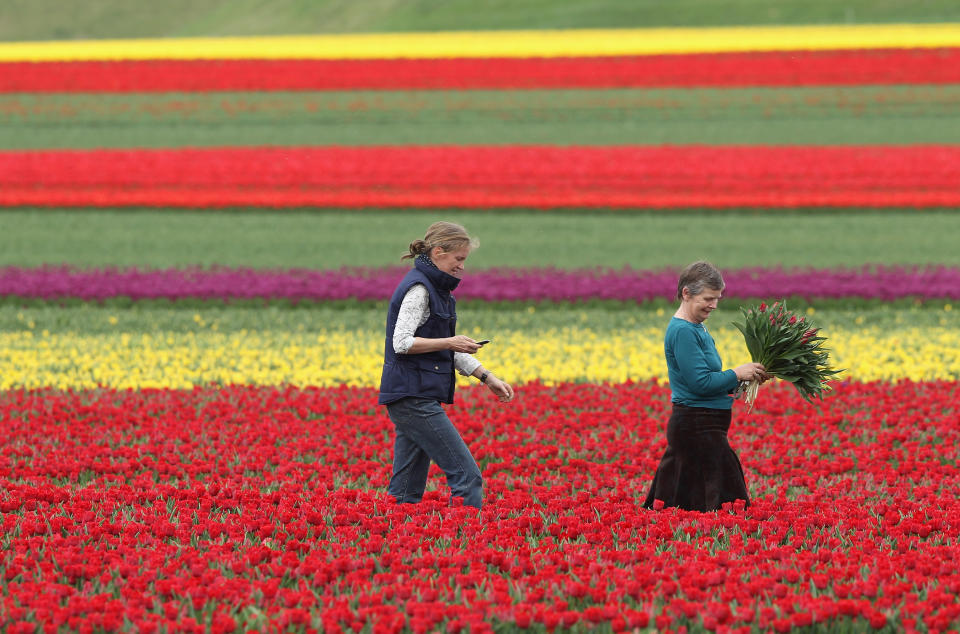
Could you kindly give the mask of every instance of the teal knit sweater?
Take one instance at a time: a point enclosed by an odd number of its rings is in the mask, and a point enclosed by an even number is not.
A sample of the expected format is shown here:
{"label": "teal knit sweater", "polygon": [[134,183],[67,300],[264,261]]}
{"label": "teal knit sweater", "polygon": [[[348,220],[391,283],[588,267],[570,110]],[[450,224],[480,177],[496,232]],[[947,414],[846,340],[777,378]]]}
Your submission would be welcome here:
{"label": "teal knit sweater", "polygon": [[732,368],[722,372],[722,361],[712,337],[702,324],[695,324],[673,316],[665,332],[664,347],[673,402],[692,407],[701,407],[719,409],[731,409],[733,399],[729,394],[738,386],[738,380]]}

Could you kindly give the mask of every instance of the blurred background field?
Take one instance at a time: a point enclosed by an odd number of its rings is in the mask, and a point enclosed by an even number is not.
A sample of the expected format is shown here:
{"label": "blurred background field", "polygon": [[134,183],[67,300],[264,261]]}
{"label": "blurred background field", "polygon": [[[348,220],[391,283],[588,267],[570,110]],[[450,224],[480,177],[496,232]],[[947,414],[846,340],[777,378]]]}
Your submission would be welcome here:
{"label": "blurred background field", "polygon": [[334,145],[538,144],[562,145],[689,144],[724,145],[884,145],[960,143],[960,88],[954,85],[900,86],[863,86],[730,88],[553,90],[364,91],[204,93],[0,95],[0,132],[8,149],[139,147]]}
{"label": "blurred background field", "polygon": [[[41,89],[0,88],[0,151],[26,157],[49,152],[65,157],[63,165],[101,149],[129,149],[133,158],[163,149],[234,148],[474,146],[653,147],[809,147],[920,148],[952,147],[960,143],[960,83],[942,67],[954,60],[952,49],[890,51],[852,51],[845,58],[852,74],[803,76],[803,64],[830,66],[820,58],[787,53],[755,58],[783,75],[773,81],[712,77],[696,66],[724,56],[662,58],[697,72],[654,81],[617,75],[626,85],[526,87],[434,86],[430,88],[280,89],[152,89],[147,79],[129,88],[131,67],[164,76],[152,66],[124,66],[124,62],[49,63],[54,71]],[[0,264],[14,280],[17,269],[37,270],[52,266],[104,272],[130,270],[226,269],[335,271],[348,267],[383,269],[400,265],[399,255],[436,219],[462,223],[481,241],[466,270],[605,270],[674,271],[695,259],[708,259],[724,269],[861,271],[870,266],[903,266],[911,270],[960,266],[960,216],[953,204],[891,205],[758,205],[723,209],[583,206],[559,209],[427,207],[304,207],[239,206],[222,208],[115,205],[108,200],[132,185],[103,186],[103,205],[10,204],[0,211]],[[273,1],[138,3],[102,1],[73,5],[5,0],[0,42],[127,38],[591,28],[696,27],[806,25],[933,24],[960,21],[960,9],[949,1],[887,2],[628,1],[348,2]],[[223,331],[348,332],[355,339],[380,330],[384,302],[358,302],[218,301],[193,297],[158,303],[114,298],[103,303],[43,298],[42,288],[34,297],[5,296],[0,309],[0,325],[17,332],[84,334],[207,331],[214,325]],[[531,335],[541,323],[560,330],[587,326],[608,333],[636,327],[638,332],[664,322],[671,305],[662,298],[643,302],[598,302],[556,307],[528,302],[493,304],[471,299],[462,303],[462,327]],[[960,291],[919,289],[913,300],[803,299],[825,326],[851,330],[862,324],[924,324],[956,334],[951,301]],[[897,174],[905,167],[923,174],[924,165],[892,165],[870,176],[879,195],[904,193]],[[711,323],[725,338],[742,299],[728,299]],[[98,90],[69,88],[82,71],[99,75],[103,84]],[[55,187],[100,187],[68,173],[49,181]],[[810,189],[832,193],[858,181],[847,173],[845,183],[810,182]],[[666,176],[661,186],[683,192],[685,175]],[[41,67],[14,63],[6,67],[25,78]],[[735,192],[752,185],[746,180],[716,185]],[[731,364],[742,359],[743,350],[734,346],[725,354]],[[368,67],[346,65],[331,73],[361,72]],[[169,67],[168,74],[195,72],[190,65]],[[950,171],[944,183],[929,185],[950,192]],[[477,164],[473,173],[481,180],[488,167]],[[476,81],[487,81],[482,59]],[[783,176],[783,188],[803,175]],[[536,72],[533,82],[557,80]],[[267,78],[247,77],[254,87]]]}
{"label": "blurred background field", "polygon": [[771,212],[753,210],[637,212],[585,210],[538,211],[310,210],[273,211],[257,210],[188,210],[170,209],[88,210],[10,209],[0,213],[0,266],[74,265],[80,267],[133,266],[151,268],[219,265],[237,267],[335,269],[341,267],[399,266],[408,244],[438,218],[460,223],[480,238],[480,246],[467,261],[467,271],[497,267],[618,268],[649,269],[680,268],[696,258],[712,259],[728,268],[765,266],[804,267],[858,267],[864,264],[960,264],[955,238],[960,234],[960,216],[949,210],[791,210]]}
{"label": "blurred background field", "polygon": [[906,3],[895,0],[781,0],[678,0],[668,3],[651,0],[597,0],[587,3],[572,0],[445,0],[367,0],[359,3],[346,0],[172,0],[158,5],[120,0],[102,0],[66,4],[52,0],[3,0],[4,21],[0,22],[0,41],[107,38],[227,36],[276,34],[508,29],[615,28],[632,27],[911,22],[937,22],[960,21],[960,7],[949,0],[922,0]]}

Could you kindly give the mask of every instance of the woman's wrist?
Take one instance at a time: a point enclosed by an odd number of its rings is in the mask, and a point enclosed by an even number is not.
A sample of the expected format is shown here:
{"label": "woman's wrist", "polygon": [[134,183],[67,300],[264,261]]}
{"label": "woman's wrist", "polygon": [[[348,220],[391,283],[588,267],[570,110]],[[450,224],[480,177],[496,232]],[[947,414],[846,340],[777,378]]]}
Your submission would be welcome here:
{"label": "woman's wrist", "polygon": [[482,383],[487,384],[492,376],[493,378],[493,373],[488,370],[481,365],[478,365],[472,374],[475,377]]}

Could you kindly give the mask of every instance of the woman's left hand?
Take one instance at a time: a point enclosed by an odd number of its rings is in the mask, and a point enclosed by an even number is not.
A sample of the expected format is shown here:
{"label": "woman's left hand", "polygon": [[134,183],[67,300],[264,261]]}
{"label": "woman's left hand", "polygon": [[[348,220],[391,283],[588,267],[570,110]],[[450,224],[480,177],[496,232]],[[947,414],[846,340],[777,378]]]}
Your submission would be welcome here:
{"label": "woman's left hand", "polygon": [[498,397],[501,402],[510,402],[514,397],[514,389],[508,384],[492,374],[488,376],[486,383],[487,387]]}

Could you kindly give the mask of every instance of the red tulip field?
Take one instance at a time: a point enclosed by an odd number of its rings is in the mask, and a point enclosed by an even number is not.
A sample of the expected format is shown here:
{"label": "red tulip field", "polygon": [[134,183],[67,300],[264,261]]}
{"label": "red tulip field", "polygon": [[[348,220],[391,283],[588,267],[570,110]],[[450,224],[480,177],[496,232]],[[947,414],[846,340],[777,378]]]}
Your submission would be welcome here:
{"label": "red tulip field", "polygon": [[441,490],[432,490],[418,507],[397,506],[384,493],[391,447],[388,420],[370,406],[376,396],[369,389],[222,388],[187,391],[8,392],[2,412],[12,431],[4,447],[4,478],[18,477],[0,501],[6,535],[3,595],[22,598],[7,610],[7,631],[33,631],[37,621],[100,629],[234,631],[237,627],[321,628],[325,631],[496,630],[504,626],[562,629],[677,627],[785,631],[804,626],[944,630],[960,616],[957,538],[960,527],[960,477],[950,455],[959,441],[960,392],[955,383],[903,383],[895,393],[884,383],[840,385],[831,407],[806,405],[786,388],[768,389],[755,411],[741,418],[732,442],[749,468],[755,502],[708,514],[638,508],[657,462],[669,392],[657,384],[525,386],[521,404],[507,412],[492,411],[478,389],[468,389],[451,415],[482,466],[491,502],[480,511],[449,505]]}

